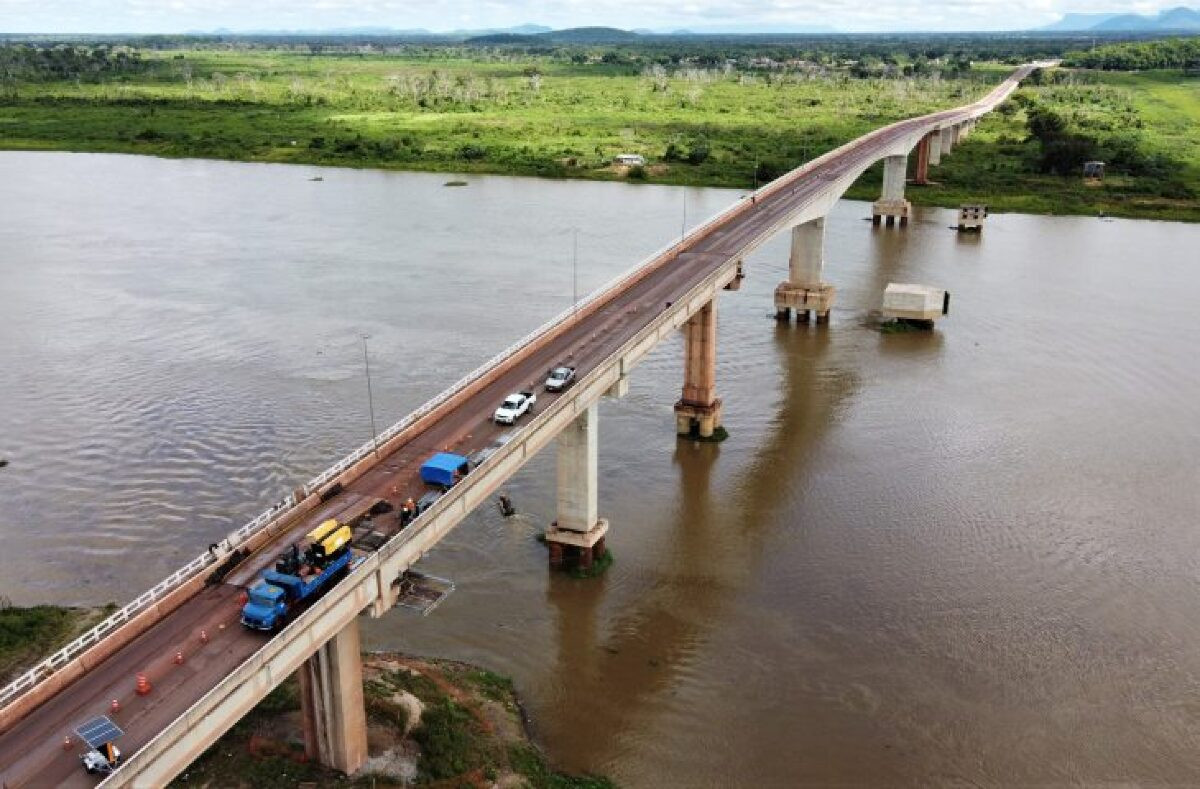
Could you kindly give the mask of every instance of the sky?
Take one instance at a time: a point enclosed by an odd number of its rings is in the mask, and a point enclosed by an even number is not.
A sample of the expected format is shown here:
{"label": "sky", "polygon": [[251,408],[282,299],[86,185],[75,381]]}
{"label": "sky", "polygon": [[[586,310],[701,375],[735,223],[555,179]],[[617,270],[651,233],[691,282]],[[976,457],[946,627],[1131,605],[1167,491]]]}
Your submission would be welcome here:
{"label": "sky", "polygon": [[1181,0],[941,0],[677,0],[649,5],[640,0],[365,0],[0,0],[0,33],[175,33],[194,30],[319,29],[363,26],[435,30],[498,28],[530,23],[559,28],[593,25],[670,31],[675,29],[784,32],[810,26],[825,26],[848,32],[904,30],[1002,30],[1023,29],[1051,23],[1067,12],[1152,13],[1181,4]]}

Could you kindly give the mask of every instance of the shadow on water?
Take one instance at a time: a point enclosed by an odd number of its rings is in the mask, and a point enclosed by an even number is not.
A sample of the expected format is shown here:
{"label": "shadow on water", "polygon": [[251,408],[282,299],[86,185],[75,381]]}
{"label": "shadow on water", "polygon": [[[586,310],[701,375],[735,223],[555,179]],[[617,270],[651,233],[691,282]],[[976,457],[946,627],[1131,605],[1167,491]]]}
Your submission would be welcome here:
{"label": "shadow on water", "polygon": [[640,716],[652,715],[669,694],[677,674],[689,671],[699,650],[759,567],[763,552],[796,481],[806,475],[837,412],[858,388],[857,374],[824,363],[833,343],[826,327],[778,327],[774,341],[783,375],[777,413],[770,421],[763,445],[724,488],[734,492],[725,502],[714,498],[712,483],[721,455],[721,445],[679,441],[672,458],[680,473],[676,509],[655,570],[656,582],[635,604],[608,617],[607,633],[597,633],[598,608],[605,598],[604,581],[584,583],[560,576],[553,578],[546,595],[557,616],[558,665],[553,672],[571,686],[571,703],[556,711],[559,745],[564,753],[610,754],[621,734],[648,728],[629,724]]}

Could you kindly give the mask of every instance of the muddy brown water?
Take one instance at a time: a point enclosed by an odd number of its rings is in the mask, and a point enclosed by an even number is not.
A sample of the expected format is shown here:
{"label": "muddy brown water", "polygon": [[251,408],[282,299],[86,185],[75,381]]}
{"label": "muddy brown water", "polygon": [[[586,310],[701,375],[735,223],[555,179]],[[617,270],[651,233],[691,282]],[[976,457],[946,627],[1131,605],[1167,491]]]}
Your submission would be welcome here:
{"label": "muddy brown water", "polygon": [[[671,431],[682,366],[679,340],[664,343],[636,372],[627,398],[601,404],[601,503],[617,563],[593,582],[548,575],[536,535],[553,515],[553,451],[533,460],[506,488],[521,513],[509,520],[488,506],[471,516],[420,568],[453,578],[459,589],[428,619],[397,612],[364,626],[366,645],[473,661],[514,677],[539,740],[562,767],[606,773],[625,785],[1200,782],[1200,529],[1200,335],[1194,309],[1200,286],[1200,227],[1166,223],[993,215],[981,238],[956,236],[951,211],[922,210],[907,231],[871,229],[864,203],[842,202],[828,220],[826,277],[839,288],[831,326],[778,327],[770,317],[771,292],[786,270],[787,238],[779,237],[748,259],[745,285],[719,299],[719,384],[731,438],[717,447],[676,441]],[[468,188],[444,188],[449,176],[337,170],[251,165],[99,155],[0,153],[0,438],[0,593],[17,603],[94,604],[130,598],[370,435],[360,335],[367,334],[377,424],[390,423],[523,333],[679,234],[684,189],[467,176]],[[880,335],[869,319],[888,281],[934,284],[952,291],[952,315],[932,334]],[[687,189],[688,225],[737,198],[737,191]],[[579,228],[577,279],[572,268],[572,229]]]}

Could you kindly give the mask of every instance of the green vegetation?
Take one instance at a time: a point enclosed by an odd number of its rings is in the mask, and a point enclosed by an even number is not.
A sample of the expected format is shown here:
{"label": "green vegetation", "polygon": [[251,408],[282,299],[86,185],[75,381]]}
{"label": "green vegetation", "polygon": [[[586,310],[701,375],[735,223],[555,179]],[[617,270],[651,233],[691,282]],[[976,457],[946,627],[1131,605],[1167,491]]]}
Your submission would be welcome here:
{"label": "green vegetation", "polygon": [[[1019,90],[999,111],[986,116],[970,138],[930,174],[938,186],[908,190],[913,201],[953,206],[968,202],[988,202],[993,210],[1059,214],[1102,214],[1200,222],[1200,138],[1194,132],[1200,125],[1200,79],[1181,76],[1179,72],[1155,71],[1138,73],[1090,72],[1059,72],[1057,77]],[[1083,161],[1096,160],[1106,162],[1106,177],[1100,182],[1085,182],[1081,176]]]}
{"label": "green vegetation", "polygon": [[1084,51],[1067,53],[1063,59],[1065,65],[1092,69],[1121,70],[1185,69],[1193,72],[1200,71],[1200,37],[1167,39],[1158,41],[1130,42],[1110,44]]}
{"label": "green vegetation", "polygon": [[611,567],[615,560],[611,550],[606,548],[601,556],[593,558],[592,564],[586,568],[575,566],[570,569],[569,574],[573,577],[583,579],[600,577]]}
{"label": "green vegetation", "polygon": [[[748,188],[763,183],[879,125],[971,101],[1002,80],[1017,59],[1060,53],[1077,42],[1044,40],[843,37],[786,42],[648,40],[559,45],[546,39],[503,47],[372,42],[359,46],[295,40],[147,40],[146,47],[27,44],[0,46],[0,148],[129,152],[160,155],[471,173],[496,173]],[[931,175],[938,184],[908,192],[915,203],[955,206],[963,202],[986,202],[995,210],[1122,215],[1197,220],[1200,158],[1192,131],[1198,118],[1197,78],[1181,70],[1134,73],[1056,70],[1037,76]],[[1165,42],[1131,42],[1071,55],[1073,62],[1192,64],[1196,38]],[[1092,157],[1107,162],[1108,176],[1101,185],[1083,184],[1078,165]],[[874,200],[880,179],[878,166],[864,176],[848,196]],[[612,159],[621,152],[644,155],[646,166],[615,166]]]}
{"label": "green vegetation", "polygon": [[[417,754],[415,782],[419,785],[456,786],[504,785],[551,789],[609,789],[614,785],[604,778],[570,776],[551,770],[542,754],[526,740],[511,680],[491,672],[458,663],[373,654],[364,658],[364,695],[372,743],[392,743],[388,751],[372,744],[371,756],[382,763],[396,764]],[[175,786],[295,787],[301,784],[337,787],[377,787],[410,785],[405,780],[368,770],[351,779],[306,760],[299,730],[298,682],[289,678],[174,781]],[[411,731],[409,748],[403,744],[409,725],[408,708],[399,698],[410,695],[420,701],[420,719]]]}
{"label": "green vegetation", "polygon": [[[922,59],[923,76],[895,79],[881,76],[889,69],[900,75],[904,68],[876,59],[848,66],[760,57],[706,67],[698,62],[667,66],[648,58],[584,54],[528,55],[514,51],[446,50],[437,58],[422,50],[418,55],[311,54],[286,51],[194,50],[144,52],[137,73],[117,72],[86,80],[59,78],[62,68],[32,75],[26,70],[0,75],[0,146],[11,149],[63,149],[461,172],[482,172],[607,179],[638,178],[665,182],[749,187],[758,175],[767,179],[886,122],[955,105],[977,96],[1002,77],[1003,70],[961,73],[947,63],[948,79]],[[610,164],[617,153],[644,154],[649,166],[631,172]],[[20,62],[41,63],[26,52]],[[870,77],[854,77],[860,65]]]}
{"label": "green vegetation", "polygon": [[0,684],[5,684],[22,671],[67,643],[112,611],[114,606],[97,609],[70,608],[53,606],[14,607],[7,599],[0,597]]}

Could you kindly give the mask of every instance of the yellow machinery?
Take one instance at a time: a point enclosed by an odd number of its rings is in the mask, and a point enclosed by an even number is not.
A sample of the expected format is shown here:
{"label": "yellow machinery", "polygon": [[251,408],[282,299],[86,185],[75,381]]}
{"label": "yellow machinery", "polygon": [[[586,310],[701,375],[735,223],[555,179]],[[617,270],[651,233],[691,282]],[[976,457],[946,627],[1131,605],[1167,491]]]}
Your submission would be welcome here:
{"label": "yellow machinery", "polygon": [[352,538],[351,528],[335,519],[331,518],[323,522],[317,527],[308,533],[307,537],[311,544],[310,550],[316,559],[324,560],[337,556],[344,547],[349,544]]}

